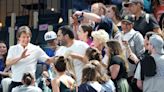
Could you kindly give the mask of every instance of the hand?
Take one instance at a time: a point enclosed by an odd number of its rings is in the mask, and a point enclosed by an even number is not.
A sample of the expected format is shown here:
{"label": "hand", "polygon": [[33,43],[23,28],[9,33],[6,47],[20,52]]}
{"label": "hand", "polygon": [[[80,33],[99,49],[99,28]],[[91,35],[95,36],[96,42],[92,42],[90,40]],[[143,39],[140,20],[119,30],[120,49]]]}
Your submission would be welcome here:
{"label": "hand", "polygon": [[21,59],[25,58],[31,54],[26,54],[27,50],[26,48],[21,55]]}
{"label": "hand", "polygon": [[71,24],[75,25],[75,26],[79,24],[78,21],[78,16],[76,15],[77,16],[72,15],[70,19]]}
{"label": "hand", "polygon": [[130,53],[129,58],[134,61],[134,62],[136,65],[139,61],[138,57],[133,53]]}
{"label": "hand", "polygon": [[128,41],[124,40],[122,40],[123,45],[126,47],[130,46],[129,45]]}
{"label": "hand", "polygon": [[45,78],[49,78],[49,75],[47,71],[43,71],[42,76]]}
{"label": "hand", "polygon": [[82,11],[77,11],[72,15],[75,16],[82,16]]}

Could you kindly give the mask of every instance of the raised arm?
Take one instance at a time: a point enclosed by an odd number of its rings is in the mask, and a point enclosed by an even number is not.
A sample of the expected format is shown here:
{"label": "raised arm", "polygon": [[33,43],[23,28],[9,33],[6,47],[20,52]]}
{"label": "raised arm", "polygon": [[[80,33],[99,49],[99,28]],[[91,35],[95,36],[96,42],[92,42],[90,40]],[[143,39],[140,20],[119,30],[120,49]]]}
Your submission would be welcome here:
{"label": "raised arm", "polygon": [[93,13],[89,13],[81,11],[77,11],[72,15],[75,16],[83,16],[88,19],[89,19],[98,23],[101,22],[101,17],[98,15]]}

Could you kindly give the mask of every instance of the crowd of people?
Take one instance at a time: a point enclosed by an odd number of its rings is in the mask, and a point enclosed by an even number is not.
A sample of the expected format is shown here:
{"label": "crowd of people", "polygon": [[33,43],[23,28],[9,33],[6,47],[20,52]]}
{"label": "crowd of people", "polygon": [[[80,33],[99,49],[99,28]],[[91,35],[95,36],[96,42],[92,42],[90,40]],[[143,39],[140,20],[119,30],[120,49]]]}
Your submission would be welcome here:
{"label": "crowd of people", "polygon": [[[124,3],[122,7],[122,15],[115,5],[106,5],[106,6],[102,3],[95,3],[91,5],[91,11],[76,11],[72,16],[70,25],[65,25],[60,27],[57,32],[52,30],[45,33],[44,38],[47,43],[48,47],[42,48],[38,46],[31,43],[30,42],[32,34],[30,28],[27,26],[21,26],[18,30],[16,35],[17,39],[17,44],[12,46],[8,50],[4,41],[0,41],[0,80],[1,84],[0,87],[2,92],[162,92],[164,88],[160,86],[164,84],[164,42],[163,33],[158,23],[152,14],[144,13],[144,4],[143,0],[130,0]],[[37,68],[38,62],[42,62],[45,67],[41,66],[40,68],[44,68],[39,76],[40,77],[36,76],[36,71],[41,70]]]}

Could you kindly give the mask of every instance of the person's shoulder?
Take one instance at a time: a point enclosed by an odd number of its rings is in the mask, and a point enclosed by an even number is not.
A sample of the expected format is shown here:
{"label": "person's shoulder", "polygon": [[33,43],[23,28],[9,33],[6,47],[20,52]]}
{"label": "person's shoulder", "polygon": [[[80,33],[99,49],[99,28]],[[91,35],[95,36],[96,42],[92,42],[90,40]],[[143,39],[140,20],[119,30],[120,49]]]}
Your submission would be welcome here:
{"label": "person's shoulder", "polygon": [[123,60],[121,57],[122,56],[116,55],[111,58],[111,62],[114,64],[121,64]]}
{"label": "person's shoulder", "polygon": [[28,48],[32,50],[38,50],[39,51],[43,49],[38,45],[35,45],[31,43],[29,43]]}
{"label": "person's shoulder", "polygon": [[27,92],[25,91],[30,92],[42,92],[42,90],[38,87],[30,85],[31,86],[28,86],[26,90],[23,91]]}
{"label": "person's shoulder", "polygon": [[99,23],[103,23],[112,24],[113,23],[111,18],[110,18],[106,16],[101,16],[101,22]]}
{"label": "person's shoulder", "polygon": [[137,37],[142,37],[143,39],[143,35],[137,30],[131,29],[134,30],[135,34],[134,32],[134,39]]}
{"label": "person's shoulder", "polygon": [[89,46],[86,42],[78,40],[75,40],[75,43],[78,45],[88,46],[89,48]]}
{"label": "person's shoulder", "polygon": [[68,81],[71,83],[75,83],[75,81],[71,76],[67,76]]}
{"label": "person's shoulder", "polygon": [[17,52],[17,50],[21,49],[21,46],[18,44],[10,46],[8,52],[14,52],[12,51],[16,52],[15,51]]}
{"label": "person's shoulder", "polygon": [[13,45],[8,48],[15,48],[19,47],[19,44],[15,44],[17,45]]}
{"label": "person's shoulder", "polygon": [[22,84],[21,86],[14,87],[12,90],[12,92],[20,92],[18,91],[22,88]]}
{"label": "person's shoulder", "polygon": [[106,16],[101,16],[101,19],[105,21],[109,21],[112,22],[112,19]]}
{"label": "person's shoulder", "polygon": [[33,43],[29,43],[28,46],[31,47],[36,47],[36,48],[40,47],[40,46],[32,44]]}
{"label": "person's shoulder", "polygon": [[42,90],[38,87],[32,86],[33,92],[42,92]]}
{"label": "person's shoulder", "polygon": [[78,88],[78,92],[98,92],[96,90],[87,83],[82,83]]}
{"label": "person's shoulder", "polygon": [[19,87],[16,87],[12,89],[12,92],[18,92]]}

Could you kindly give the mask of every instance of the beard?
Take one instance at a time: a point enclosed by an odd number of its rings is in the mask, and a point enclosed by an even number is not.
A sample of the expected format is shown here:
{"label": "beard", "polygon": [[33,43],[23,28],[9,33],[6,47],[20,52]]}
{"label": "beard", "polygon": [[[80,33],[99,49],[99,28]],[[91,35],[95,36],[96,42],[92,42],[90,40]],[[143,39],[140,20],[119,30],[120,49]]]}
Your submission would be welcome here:
{"label": "beard", "polygon": [[59,41],[59,46],[66,46],[68,44],[64,41]]}

